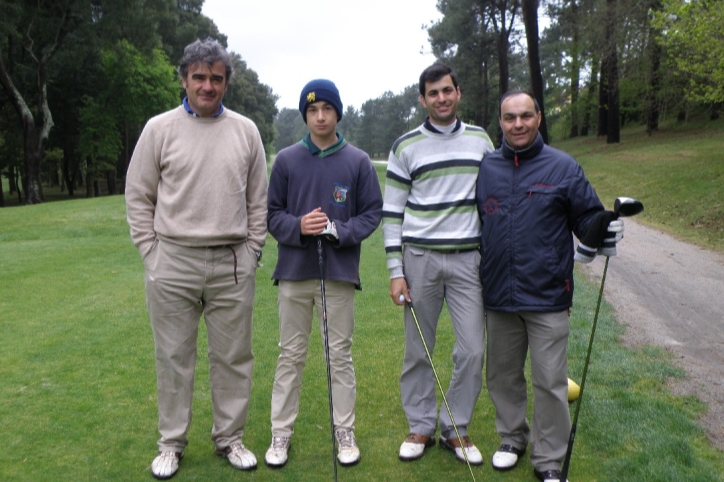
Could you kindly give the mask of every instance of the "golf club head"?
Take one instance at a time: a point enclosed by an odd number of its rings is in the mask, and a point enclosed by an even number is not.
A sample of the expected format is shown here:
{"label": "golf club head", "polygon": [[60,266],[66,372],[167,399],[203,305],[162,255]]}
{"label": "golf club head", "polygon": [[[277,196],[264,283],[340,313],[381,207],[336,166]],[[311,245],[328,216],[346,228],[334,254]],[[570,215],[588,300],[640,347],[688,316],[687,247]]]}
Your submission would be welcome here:
{"label": "golf club head", "polygon": [[644,208],[643,204],[639,201],[635,199],[627,197],[619,197],[615,199],[614,207],[614,211],[618,216],[623,217],[630,217],[638,214],[642,212]]}

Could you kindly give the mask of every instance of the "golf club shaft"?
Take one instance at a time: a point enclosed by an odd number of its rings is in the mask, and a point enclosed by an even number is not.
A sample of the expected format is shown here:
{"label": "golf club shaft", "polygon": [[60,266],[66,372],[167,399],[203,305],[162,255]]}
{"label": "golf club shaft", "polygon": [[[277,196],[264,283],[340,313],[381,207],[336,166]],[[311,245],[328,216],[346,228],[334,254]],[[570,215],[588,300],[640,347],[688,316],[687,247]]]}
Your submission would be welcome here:
{"label": "golf club shaft", "polygon": [[462,438],[459,433],[439,378],[437,373],[430,353],[424,337],[412,303],[413,302],[409,301],[407,303],[414,321],[432,370],[439,389],[443,399],[443,401],[449,416],[466,462],[468,467],[473,481],[476,480],[463,443]]}
{"label": "golf club shaft", "polygon": [[319,258],[320,274],[320,282],[322,309],[323,335],[323,340],[325,356],[327,376],[329,407],[330,420],[332,444],[332,454],[334,470],[334,481],[337,482],[337,469],[336,446],[334,424],[334,414],[331,375],[331,370],[328,335],[328,326],[326,304],[326,298],[324,272],[324,265],[322,239],[318,236],[317,245]]}
{"label": "golf club shaft", "polygon": [[600,288],[597,301],[587,353],[584,365],[583,372],[580,384],[580,391],[573,419],[565,458],[561,473],[561,480],[565,481],[569,470],[574,441],[577,428],[578,418],[583,397],[588,368],[595,334],[600,307],[606,278],[607,270],[610,258],[607,255],[605,263]]}

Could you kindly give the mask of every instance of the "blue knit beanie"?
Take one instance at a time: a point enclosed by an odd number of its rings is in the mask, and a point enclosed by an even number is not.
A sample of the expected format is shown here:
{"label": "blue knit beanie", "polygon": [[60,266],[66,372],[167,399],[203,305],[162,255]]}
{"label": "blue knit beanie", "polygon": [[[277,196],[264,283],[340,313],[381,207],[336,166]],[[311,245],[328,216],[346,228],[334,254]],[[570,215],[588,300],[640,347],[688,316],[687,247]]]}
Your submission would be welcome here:
{"label": "blue knit beanie", "polygon": [[337,114],[337,121],[341,120],[343,111],[343,107],[338,90],[334,83],[325,79],[315,79],[306,84],[300,95],[299,108],[305,123],[307,122],[306,117],[306,109],[309,104],[320,101],[325,101],[332,105],[335,109]]}

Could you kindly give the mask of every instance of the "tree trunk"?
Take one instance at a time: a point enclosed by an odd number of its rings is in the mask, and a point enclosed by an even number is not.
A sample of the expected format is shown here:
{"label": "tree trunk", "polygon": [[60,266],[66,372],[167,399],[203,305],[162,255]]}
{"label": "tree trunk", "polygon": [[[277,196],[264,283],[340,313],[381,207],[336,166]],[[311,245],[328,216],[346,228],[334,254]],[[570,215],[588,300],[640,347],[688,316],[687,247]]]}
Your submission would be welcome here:
{"label": "tree trunk", "polygon": [[538,12],[538,0],[523,0],[522,5],[523,20],[524,20],[527,44],[527,53],[532,92],[538,103],[541,111],[541,120],[539,131],[545,143],[549,143],[544,105],[544,88],[540,62],[539,45],[539,36],[537,12]]}
{"label": "tree trunk", "polygon": [[570,79],[571,118],[571,124],[569,134],[569,138],[574,138],[579,136],[581,128],[580,126],[582,110],[579,104],[580,84],[580,60],[579,27],[578,6],[575,0],[573,0],[570,5],[571,11],[572,27],[571,56]]}
{"label": "tree trunk", "polygon": [[[660,89],[659,74],[662,50],[656,39],[660,32],[649,25],[649,31],[647,48],[650,62],[649,83],[646,95],[646,130],[649,135],[654,131],[658,131],[659,111],[658,96]],[[652,0],[649,7],[650,11],[657,12],[662,10],[662,0]]]}
{"label": "tree trunk", "polygon": [[115,169],[109,169],[106,173],[108,195],[113,195],[117,194],[116,189],[116,173]]}
{"label": "tree trunk", "polygon": [[9,194],[13,194],[14,193],[18,190],[18,186],[16,180],[15,167],[11,165],[12,166],[9,166],[8,178],[9,184]]}
{"label": "tree trunk", "polygon": [[87,198],[91,198],[94,197],[94,191],[93,189],[95,181],[93,173],[93,166],[91,158],[87,159],[86,175],[85,179],[86,195]]}
{"label": "tree trunk", "polygon": [[71,165],[75,165],[74,161],[75,155],[74,149],[70,143],[66,142],[63,149],[63,157],[61,167],[63,177],[68,190],[68,195],[73,198],[76,185],[76,174],[77,172],[74,168],[71,176]]}
{"label": "tree trunk", "polygon": [[597,136],[603,136],[607,135],[608,123],[608,88],[607,84],[608,80],[608,72],[609,68],[608,63],[608,56],[605,52],[601,61],[601,66],[599,76],[599,88],[598,111],[598,117]]}
{"label": "tree trunk", "polygon": [[620,116],[619,93],[619,79],[617,49],[616,34],[617,0],[607,0],[607,12],[608,16],[606,37],[608,40],[609,61],[607,78],[608,84],[608,117],[607,140],[608,144],[620,142],[620,129],[621,121]]}
{"label": "tree trunk", "polygon": [[28,115],[23,116],[25,162],[25,175],[24,179],[25,199],[25,204],[37,204],[43,202],[42,184],[40,175],[42,171],[40,167],[43,154],[42,143],[36,142],[36,136],[35,123],[32,116],[28,111]]}
{"label": "tree trunk", "polygon": [[597,71],[599,64],[598,58],[594,55],[591,63],[592,69],[589,83],[582,111],[583,113],[580,135],[583,136],[588,136],[591,125],[591,121],[592,109],[594,109],[597,86],[598,71]]}
{"label": "tree trunk", "polygon": [[508,53],[509,49],[508,32],[503,28],[501,32],[498,35],[496,45],[497,43],[497,55],[498,59],[500,96],[509,90],[509,68]]}

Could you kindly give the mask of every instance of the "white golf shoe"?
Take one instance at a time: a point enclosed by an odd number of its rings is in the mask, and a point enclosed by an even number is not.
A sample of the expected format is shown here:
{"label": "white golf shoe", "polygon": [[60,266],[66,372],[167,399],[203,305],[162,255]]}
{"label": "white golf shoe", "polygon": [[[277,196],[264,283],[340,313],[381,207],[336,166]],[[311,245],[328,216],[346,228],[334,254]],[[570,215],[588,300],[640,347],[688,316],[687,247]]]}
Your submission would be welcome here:
{"label": "white golf shoe", "polygon": [[257,460],[254,454],[246,448],[240,442],[236,442],[223,449],[217,447],[216,451],[217,455],[228,459],[229,463],[235,468],[239,470],[252,470],[257,468]]}
{"label": "white golf shoe", "polygon": [[161,480],[165,480],[171,478],[178,470],[180,460],[183,456],[183,452],[168,451],[164,451],[158,453],[151,465],[151,472],[154,478]]}
{"label": "white golf shoe", "polygon": [[519,457],[523,455],[525,451],[508,444],[502,444],[494,454],[492,458],[492,465],[495,470],[502,471],[510,470],[516,467]]}
{"label": "white golf shoe", "polygon": [[410,433],[403,443],[401,445],[399,452],[399,459],[405,461],[412,461],[421,458],[424,454],[425,449],[435,444],[435,439],[432,437],[414,433]]}
{"label": "white golf shoe", "polygon": [[359,448],[357,446],[353,430],[341,428],[335,431],[338,447],[337,459],[342,466],[348,466],[353,465],[359,462],[361,457]]}
{"label": "white golf shoe", "polygon": [[471,441],[467,435],[461,437],[465,452],[463,454],[463,448],[460,447],[460,442],[457,437],[454,437],[447,439],[440,437],[440,445],[445,448],[454,452],[457,459],[465,463],[467,455],[467,461],[472,465],[483,465],[483,460],[482,455],[475,445]]}
{"label": "white golf shoe", "polygon": [[265,455],[265,462],[268,467],[277,468],[283,467],[287,463],[288,457],[288,453],[290,446],[290,437],[283,437],[273,436],[271,444]]}

